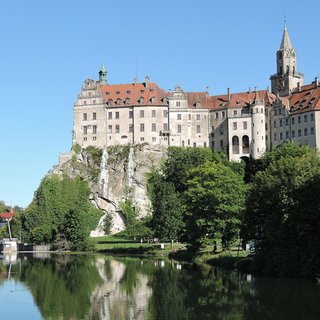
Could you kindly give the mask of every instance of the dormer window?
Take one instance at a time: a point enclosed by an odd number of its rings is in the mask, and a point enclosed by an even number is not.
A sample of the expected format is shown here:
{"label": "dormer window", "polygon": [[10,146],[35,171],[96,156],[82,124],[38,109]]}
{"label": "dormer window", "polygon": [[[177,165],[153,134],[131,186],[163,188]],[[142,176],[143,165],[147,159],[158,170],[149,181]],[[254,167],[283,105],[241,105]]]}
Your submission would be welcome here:
{"label": "dormer window", "polygon": [[128,105],[130,104],[130,99],[128,98],[125,99],[125,104]]}
{"label": "dormer window", "polygon": [[120,98],[116,100],[116,104],[119,105],[123,104],[122,103],[121,99]]}
{"label": "dormer window", "polygon": [[143,89],[141,89],[140,92],[143,93],[146,91]]}
{"label": "dormer window", "polygon": [[119,95],[120,93],[120,91],[117,91],[116,94]]}
{"label": "dormer window", "polygon": [[155,97],[152,97],[150,100],[150,101],[153,105],[155,102]]}
{"label": "dormer window", "polygon": [[142,97],[140,97],[139,102],[140,104],[144,104],[144,98]]}
{"label": "dormer window", "polygon": [[109,105],[107,106],[112,106],[113,102],[112,98],[111,100],[110,98],[107,103]]}
{"label": "dormer window", "polygon": [[106,95],[110,95],[110,92],[106,92]]}
{"label": "dormer window", "polygon": [[131,91],[129,90],[127,90],[127,94],[131,94]]}
{"label": "dormer window", "polygon": [[179,107],[180,107],[180,101],[176,101],[176,106]]}

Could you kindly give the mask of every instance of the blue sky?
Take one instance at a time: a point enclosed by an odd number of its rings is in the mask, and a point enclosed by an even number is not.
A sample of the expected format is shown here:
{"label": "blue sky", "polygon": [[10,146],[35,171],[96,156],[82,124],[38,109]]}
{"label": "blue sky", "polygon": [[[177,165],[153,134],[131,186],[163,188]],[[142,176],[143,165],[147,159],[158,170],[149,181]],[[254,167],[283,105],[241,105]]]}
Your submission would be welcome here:
{"label": "blue sky", "polygon": [[72,116],[73,104],[86,77],[95,79],[102,62],[107,69],[109,83],[131,83],[137,73],[141,82],[146,74],[164,90],[172,89],[178,84],[186,91],[204,91],[208,85],[212,95],[226,92],[226,88],[230,87],[232,92],[246,91],[250,87],[266,88],[270,84],[269,76],[276,71],[275,54],[280,45],[285,15],[292,43],[297,52],[298,71],[305,73],[305,83],[311,82],[320,72],[318,30],[320,1],[275,1],[232,0],[226,1],[202,0],[125,1],[93,0],[46,1],[38,0],[2,2],[0,13],[1,57],[0,61],[1,115],[1,125],[0,200],[25,207],[29,204],[41,180],[58,161],[59,152],[69,152],[71,146]]}

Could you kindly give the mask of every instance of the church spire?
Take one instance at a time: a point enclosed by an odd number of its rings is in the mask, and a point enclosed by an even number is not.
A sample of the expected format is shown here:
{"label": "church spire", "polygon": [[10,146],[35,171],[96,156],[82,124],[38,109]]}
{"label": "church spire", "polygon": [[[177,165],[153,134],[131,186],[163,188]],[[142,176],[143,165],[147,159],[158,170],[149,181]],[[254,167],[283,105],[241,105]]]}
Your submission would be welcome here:
{"label": "church spire", "polygon": [[292,49],[292,46],[289,35],[286,24],[286,19],[284,22],[284,28],[281,44],[280,49]]}

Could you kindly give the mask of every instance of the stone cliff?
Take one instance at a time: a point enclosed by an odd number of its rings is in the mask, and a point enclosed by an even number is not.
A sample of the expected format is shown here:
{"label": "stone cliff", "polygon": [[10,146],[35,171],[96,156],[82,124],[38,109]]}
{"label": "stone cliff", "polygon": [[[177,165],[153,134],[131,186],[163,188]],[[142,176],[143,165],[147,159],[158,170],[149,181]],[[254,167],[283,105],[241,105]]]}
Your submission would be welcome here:
{"label": "stone cliff", "polygon": [[79,175],[89,182],[91,192],[90,199],[95,206],[103,211],[103,215],[96,229],[91,232],[92,237],[104,235],[103,227],[105,217],[109,214],[112,218],[112,234],[124,230],[125,226],[125,219],[119,208],[119,204],[124,201],[131,199],[138,210],[140,219],[150,213],[150,202],[147,194],[146,185],[147,180],[146,174],[155,168],[160,167],[161,159],[165,158],[167,153],[167,148],[162,146],[157,146],[145,144],[137,145],[111,146],[101,150],[93,147],[89,147],[85,149],[77,148],[69,154],[60,155],[60,162],[58,166],[54,168],[53,173],[60,174],[66,174],[72,178]]}

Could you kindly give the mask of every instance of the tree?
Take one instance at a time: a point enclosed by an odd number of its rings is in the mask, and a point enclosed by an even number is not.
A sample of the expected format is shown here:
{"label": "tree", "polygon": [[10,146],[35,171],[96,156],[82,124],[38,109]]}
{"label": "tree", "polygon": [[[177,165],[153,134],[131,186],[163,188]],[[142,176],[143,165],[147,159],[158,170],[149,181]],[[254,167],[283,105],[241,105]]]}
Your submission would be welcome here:
{"label": "tree", "polygon": [[319,176],[320,170],[320,160],[316,152],[310,148],[291,143],[282,146],[264,156],[262,160],[262,169],[256,173],[248,195],[246,209],[243,222],[243,235],[248,240],[254,240],[257,253],[256,260],[265,273],[275,273],[281,275],[295,275],[303,273],[299,262],[303,248],[296,242],[305,243],[306,239],[301,235],[306,235],[303,231],[308,225],[302,217],[305,217],[305,209],[302,204],[306,205],[305,201],[306,197],[309,201],[307,213],[313,216],[312,209],[317,201],[313,189],[311,195],[306,186],[311,184],[314,188],[315,177]]}
{"label": "tree", "polygon": [[207,239],[222,238],[226,245],[239,234],[241,214],[244,210],[245,206],[246,187],[243,181],[243,176],[235,172],[229,167],[221,163],[206,163],[198,167],[190,170],[189,180],[186,182],[187,189],[185,193],[185,200],[188,207],[186,232],[190,247],[196,250],[206,243]]}
{"label": "tree", "polygon": [[182,202],[181,197],[175,190],[174,185],[165,181],[161,176],[156,177],[154,176],[153,179],[155,191],[152,197],[153,211],[153,215],[151,223],[156,237],[163,239],[170,239],[172,243],[173,241],[178,239],[182,234],[184,227],[183,215],[185,210],[185,207]]}

